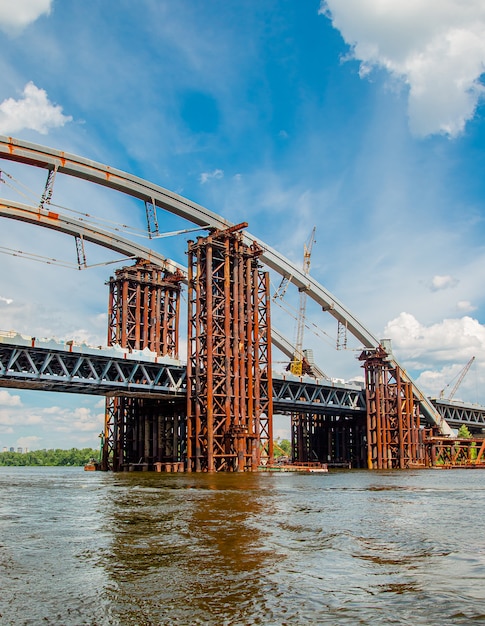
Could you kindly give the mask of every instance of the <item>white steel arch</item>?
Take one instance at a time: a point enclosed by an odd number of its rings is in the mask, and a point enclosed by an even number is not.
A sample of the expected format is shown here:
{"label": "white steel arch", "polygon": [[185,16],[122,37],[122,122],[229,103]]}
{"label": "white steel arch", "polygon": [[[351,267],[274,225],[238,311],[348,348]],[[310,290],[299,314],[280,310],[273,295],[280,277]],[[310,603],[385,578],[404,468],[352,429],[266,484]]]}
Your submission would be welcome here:
{"label": "white steel arch", "polygon": [[[150,202],[159,207],[202,227],[226,228],[232,226],[231,222],[204,207],[162,187],[128,173],[82,157],[47,147],[0,135],[0,157],[25,164],[59,172],[113,189],[146,202]],[[323,310],[345,325],[352,335],[358,339],[366,348],[377,348],[381,342],[336,298],[318,282],[282,255],[251,234],[245,233],[244,237],[248,245],[256,241],[263,250],[261,260],[269,267],[289,280],[300,290],[304,289],[310,297],[321,306]],[[399,366],[403,377],[412,382],[416,395],[421,402],[423,412],[431,422],[438,426],[442,434],[450,436],[454,433],[425,395],[409,377],[403,368]]]}
{"label": "white steel arch", "polygon": [[[57,213],[49,209],[44,209],[0,198],[0,216],[51,229],[75,237],[82,237],[84,240],[114,251],[128,257],[141,258],[172,272],[178,269],[187,279],[187,268],[173,260],[169,259],[147,247],[104,230],[98,227],[94,228],[82,220]],[[272,325],[272,342],[280,351],[291,359],[294,354],[294,346]]]}

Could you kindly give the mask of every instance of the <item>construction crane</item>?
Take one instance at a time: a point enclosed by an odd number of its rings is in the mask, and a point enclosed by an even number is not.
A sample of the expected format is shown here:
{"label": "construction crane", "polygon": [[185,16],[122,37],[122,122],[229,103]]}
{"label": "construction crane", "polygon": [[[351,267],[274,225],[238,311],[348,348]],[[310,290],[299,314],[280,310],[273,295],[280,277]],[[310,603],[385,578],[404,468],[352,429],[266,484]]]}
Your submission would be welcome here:
{"label": "construction crane", "polygon": [[[303,341],[306,313],[306,305],[307,295],[305,287],[300,289],[300,296],[299,313],[297,321],[297,329],[295,347],[295,353],[292,361],[289,367],[291,373],[300,376],[304,373],[308,373],[311,368],[306,361],[303,351]],[[315,241],[315,237],[316,227],[313,227],[308,241],[304,244],[303,267],[303,271],[305,275],[309,274],[312,249]]]}
{"label": "construction crane", "polygon": [[446,399],[444,395],[446,389],[451,383],[451,382],[442,389],[440,393],[440,399],[452,400],[456,392],[463,380],[470,368],[475,359],[474,355],[467,363],[460,374],[452,390]]}

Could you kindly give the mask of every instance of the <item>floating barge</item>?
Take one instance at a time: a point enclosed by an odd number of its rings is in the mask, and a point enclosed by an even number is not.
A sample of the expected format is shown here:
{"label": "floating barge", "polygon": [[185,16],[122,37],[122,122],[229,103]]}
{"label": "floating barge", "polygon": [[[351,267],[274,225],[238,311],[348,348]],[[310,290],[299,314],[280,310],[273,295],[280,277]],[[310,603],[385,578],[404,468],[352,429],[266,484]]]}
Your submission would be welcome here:
{"label": "floating barge", "polygon": [[287,472],[310,473],[328,473],[328,468],[327,464],[316,462],[309,462],[305,463],[294,463],[276,464],[260,466],[257,470],[264,472]]}

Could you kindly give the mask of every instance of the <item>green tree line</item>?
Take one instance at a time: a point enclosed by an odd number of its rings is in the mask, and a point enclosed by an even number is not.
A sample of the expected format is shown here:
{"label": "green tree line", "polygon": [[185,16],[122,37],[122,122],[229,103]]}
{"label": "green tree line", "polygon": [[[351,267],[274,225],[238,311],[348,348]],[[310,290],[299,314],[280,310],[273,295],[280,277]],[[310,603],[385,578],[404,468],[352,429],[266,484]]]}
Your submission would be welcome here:
{"label": "green tree line", "polygon": [[0,452],[0,466],[82,466],[87,463],[90,459],[98,459],[99,455],[99,450],[88,448],[79,449],[73,448],[69,450],[56,449],[44,450],[38,450],[24,453],[16,452]]}

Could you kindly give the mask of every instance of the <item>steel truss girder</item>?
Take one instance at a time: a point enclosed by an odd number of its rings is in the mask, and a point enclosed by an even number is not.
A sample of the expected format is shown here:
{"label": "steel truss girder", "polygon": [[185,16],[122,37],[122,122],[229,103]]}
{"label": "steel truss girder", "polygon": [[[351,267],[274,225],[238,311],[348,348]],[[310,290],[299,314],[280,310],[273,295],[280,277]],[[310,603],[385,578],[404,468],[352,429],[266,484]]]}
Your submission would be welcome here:
{"label": "steel truss girder", "polygon": [[288,380],[284,377],[273,375],[273,400],[274,410],[278,412],[306,412],[310,403],[312,413],[335,415],[342,414],[365,413],[366,408],[364,392],[360,389],[334,385],[331,383],[319,384],[302,380]]}
{"label": "steel truss girder", "polygon": [[[127,360],[122,357],[106,357],[101,355],[72,353],[38,347],[33,348],[1,342],[0,347],[0,386],[102,395],[124,394],[137,396],[148,395],[166,395],[165,387],[170,395],[185,398],[185,366],[156,364],[152,362]],[[337,387],[332,383],[323,380],[320,384],[303,380],[286,380],[283,376],[274,374],[272,383],[274,411],[286,413],[307,411],[310,403],[310,412],[314,414],[335,414],[365,411],[365,393],[355,388]],[[437,409],[452,426],[458,428],[463,424],[478,430],[485,429],[485,410],[479,407],[434,401]]]}
{"label": "steel truss girder", "polygon": [[478,406],[454,403],[450,402],[443,402],[433,399],[432,401],[436,408],[443,417],[451,426],[459,428],[462,424],[474,430],[480,430],[485,429],[485,408]]}
{"label": "steel truss girder", "polygon": [[149,396],[163,398],[184,398],[186,391],[186,368],[181,365],[145,362],[102,355],[86,354],[41,348],[12,345],[0,342],[0,386],[99,395],[126,395]]}

